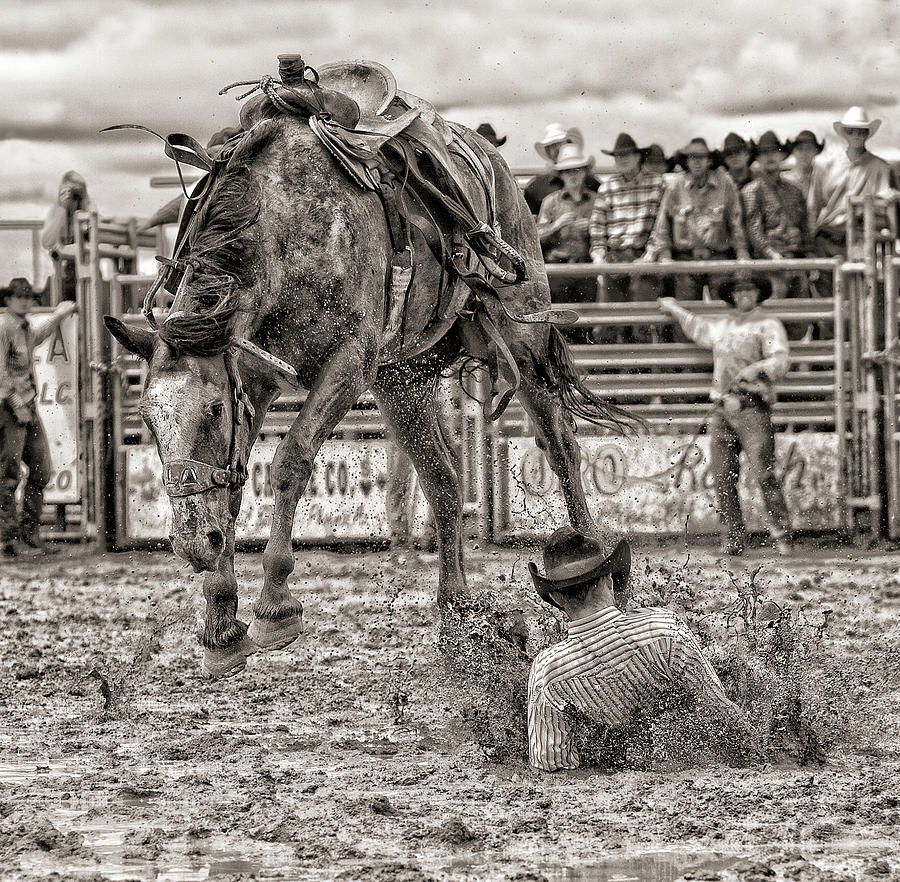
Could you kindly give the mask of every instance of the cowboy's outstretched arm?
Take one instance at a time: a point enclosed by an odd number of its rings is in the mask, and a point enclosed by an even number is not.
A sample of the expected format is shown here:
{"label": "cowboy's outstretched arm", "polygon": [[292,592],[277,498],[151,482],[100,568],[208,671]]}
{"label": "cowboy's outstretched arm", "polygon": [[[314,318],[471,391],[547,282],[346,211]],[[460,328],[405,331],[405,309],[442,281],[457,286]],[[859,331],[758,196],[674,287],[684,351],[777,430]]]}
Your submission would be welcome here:
{"label": "cowboy's outstretched arm", "polygon": [[698,316],[683,307],[672,298],[661,298],[659,302],[662,309],[676,319],[686,335],[700,346],[711,349],[721,334],[724,324],[723,319],[712,319]]}
{"label": "cowboy's outstretched arm", "polygon": [[687,624],[681,622],[674,638],[670,656],[670,670],[673,677],[685,685],[700,705],[723,715],[728,721],[737,723],[749,732],[749,727],[744,712],[733,702],[727,696],[719,678]]}
{"label": "cowboy's outstretched arm", "polygon": [[49,337],[59,326],[65,318],[77,311],[77,304],[73,301],[63,301],[58,304],[53,313],[41,316],[40,321],[32,324],[33,337],[35,346],[37,346]]}

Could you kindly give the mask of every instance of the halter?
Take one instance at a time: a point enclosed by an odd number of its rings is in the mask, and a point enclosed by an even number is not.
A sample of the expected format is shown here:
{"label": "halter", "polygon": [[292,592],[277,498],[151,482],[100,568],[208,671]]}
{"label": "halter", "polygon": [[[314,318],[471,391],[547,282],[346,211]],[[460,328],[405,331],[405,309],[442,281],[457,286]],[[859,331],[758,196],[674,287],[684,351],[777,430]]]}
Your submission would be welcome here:
{"label": "halter", "polygon": [[172,498],[178,498],[196,495],[213,489],[228,488],[231,492],[240,489],[247,480],[247,443],[249,439],[249,429],[256,412],[244,389],[237,363],[237,346],[231,346],[224,354],[225,363],[232,395],[232,430],[227,466],[215,465],[192,459],[178,458],[163,463],[163,479],[167,494]]}

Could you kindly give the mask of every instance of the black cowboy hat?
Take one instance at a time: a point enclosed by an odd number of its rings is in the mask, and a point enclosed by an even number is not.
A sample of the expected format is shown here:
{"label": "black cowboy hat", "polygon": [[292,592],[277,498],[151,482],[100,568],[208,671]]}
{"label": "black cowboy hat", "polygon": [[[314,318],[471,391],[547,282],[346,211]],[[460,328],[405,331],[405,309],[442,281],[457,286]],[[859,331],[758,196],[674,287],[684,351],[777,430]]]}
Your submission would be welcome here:
{"label": "black cowboy hat", "polygon": [[619,133],[612,150],[602,150],[601,152],[609,156],[626,155],[633,153],[637,153],[645,156],[647,152],[647,148],[639,148],[637,144],[631,136],[626,133]]}
{"label": "black cowboy hat", "polygon": [[816,152],[821,153],[825,145],[825,140],[819,141],[811,130],[802,130],[792,142],[795,147],[800,144],[810,144],[816,147]]}
{"label": "black cowboy hat", "polygon": [[758,154],[769,152],[779,151],[787,155],[791,153],[794,147],[794,142],[789,141],[781,142],[777,136],[772,130],[767,130],[760,138],[757,145]]}
{"label": "black cowboy hat", "polygon": [[660,144],[652,143],[646,150],[643,159],[643,163],[654,162],[664,163],[670,172],[672,169],[672,160],[666,156],[664,151]]}
{"label": "black cowboy hat", "polygon": [[757,146],[753,140],[747,141],[736,133],[731,132],[726,135],[721,152],[723,157],[742,151],[746,151],[749,153],[751,162],[757,157]]}
{"label": "black cowboy hat", "polygon": [[553,533],[543,551],[545,574],[539,572],[534,562],[529,562],[529,571],[538,594],[542,600],[560,608],[552,598],[553,593],[567,590],[607,575],[612,575],[614,590],[619,591],[625,588],[629,577],[631,562],[630,544],[625,540],[621,540],[610,553],[600,541],[585,535],[566,525]]}
{"label": "black cowboy hat", "polygon": [[670,160],[673,168],[679,166],[686,171],[688,170],[687,161],[688,157],[692,155],[699,155],[705,153],[710,158],[710,169],[714,169],[722,164],[722,156],[720,152],[716,150],[710,150],[705,139],[701,137],[694,137],[685,147],[675,153]]}
{"label": "black cowboy hat", "polygon": [[763,275],[753,275],[748,278],[731,278],[721,285],[718,292],[719,298],[734,307],[734,293],[737,289],[750,286],[756,287],[759,295],[758,304],[772,297],[773,292],[771,280]]}
{"label": "black cowboy hat", "polygon": [[491,123],[482,123],[477,127],[476,132],[490,142],[494,147],[499,147],[506,143],[508,136],[498,137],[494,128]]}
{"label": "black cowboy hat", "polygon": [[0,300],[5,304],[8,297],[13,296],[17,296],[31,299],[38,303],[40,303],[43,290],[35,290],[29,281],[23,277],[16,277],[10,281],[9,285],[0,289]]}

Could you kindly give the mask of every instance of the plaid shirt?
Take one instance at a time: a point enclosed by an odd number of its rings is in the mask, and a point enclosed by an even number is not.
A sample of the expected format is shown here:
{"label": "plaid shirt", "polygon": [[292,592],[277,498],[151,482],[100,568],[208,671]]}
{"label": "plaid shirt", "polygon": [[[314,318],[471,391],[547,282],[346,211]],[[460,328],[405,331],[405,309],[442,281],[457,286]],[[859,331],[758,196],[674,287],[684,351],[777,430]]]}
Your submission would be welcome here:
{"label": "plaid shirt", "polygon": [[781,174],[771,178],[761,176],[746,185],[742,191],[747,236],[755,258],[774,258],[777,253],[783,256],[805,256],[811,253],[807,208],[803,194],[799,188],[789,182]]}
{"label": "plaid shirt", "polygon": [[580,760],[573,736],[573,722],[566,709],[571,705],[601,724],[618,727],[627,724],[634,713],[647,703],[660,688],[686,687],[702,705],[735,720],[742,719],[742,711],[728,699],[717,676],[685,622],[666,609],[647,608],[625,613],[612,606],[570,623],[566,640],[539,653],[532,665],[528,687],[529,758],[532,765],[546,771],[576,768]]}
{"label": "plaid shirt", "polygon": [[45,320],[34,330],[26,318],[19,319],[10,312],[0,313],[0,403],[6,401],[14,408],[30,405],[36,397],[36,384],[33,370],[34,348],[49,336],[53,329]]}
{"label": "plaid shirt", "polygon": [[590,253],[593,260],[604,260],[607,250],[618,251],[628,249],[643,253],[656,219],[664,190],[664,180],[662,176],[640,171],[631,181],[620,174],[614,174],[604,180],[600,185],[590,218]]}

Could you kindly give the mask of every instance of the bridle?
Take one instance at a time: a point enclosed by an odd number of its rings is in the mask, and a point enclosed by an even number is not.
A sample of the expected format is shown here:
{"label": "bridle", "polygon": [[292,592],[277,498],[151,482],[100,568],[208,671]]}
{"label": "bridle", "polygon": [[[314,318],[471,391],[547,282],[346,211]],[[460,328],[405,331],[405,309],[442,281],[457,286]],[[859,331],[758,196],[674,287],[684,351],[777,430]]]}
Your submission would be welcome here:
{"label": "bridle", "polygon": [[232,400],[232,427],[227,466],[216,465],[188,458],[178,458],[163,462],[163,480],[166,491],[170,498],[188,497],[216,489],[226,488],[231,492],[238,490],[244,485],[248,476],[247,465],[247,450],[251,425],[256,411],[244,390],[237,363],[237,346],[231,346],[224,354]]}

